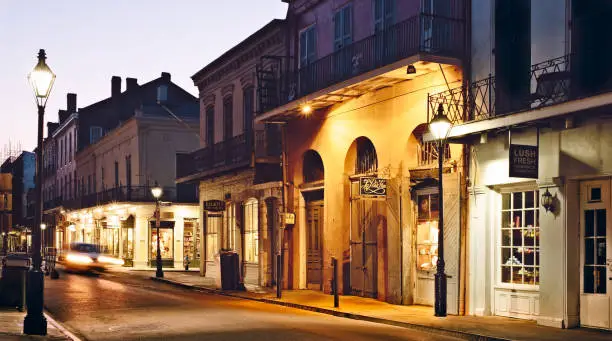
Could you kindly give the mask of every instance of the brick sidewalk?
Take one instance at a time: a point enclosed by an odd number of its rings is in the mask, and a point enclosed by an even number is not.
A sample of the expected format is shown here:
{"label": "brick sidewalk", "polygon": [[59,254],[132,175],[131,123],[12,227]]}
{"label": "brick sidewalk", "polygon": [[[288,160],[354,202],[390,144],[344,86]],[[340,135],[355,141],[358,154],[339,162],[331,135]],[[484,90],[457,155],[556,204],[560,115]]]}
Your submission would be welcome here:
{"label": "brick sidewalk", "polygon": [[[542,326],[538,325],[533,321],[500,317],[456,316],[448,316],[444,318],[435,317],[431,307],[394,305],[372,299],[353,296],[340,296],[340,308],[333,308],[333,296],[318,291],[306,290],[285,290],[282,294],[282,299],[278,300],[274,291],[269,288],[253,287],[247,286],[247,292],[225,292],[216,289],[212,279],[200,277],[198,272],[165,272],[163,281],[171,284],[214,293],[309,310],[332,315],[428,331],[473,340],[513,340],[534,341],[563,340],[574,341],[579,340],[608,341],[612,340],[612,333],[608,332],[582,328],[572,329],[561,329]],[[154,271],[142,272],[141,276],[154,276]],[[150,279],[161,280],[154,277]]]}
{"label": "brick sidewalk", "polygon": [[72,341],[72,338],[65,334],[61,327],[57,325],[55,321],[51,319],[47,316],[47,336],[32,336],[23,334],[23,321],[26,314],[25,312],[20,312],[13,309],[0,308],[0,340],[43,340],[66,341]]}

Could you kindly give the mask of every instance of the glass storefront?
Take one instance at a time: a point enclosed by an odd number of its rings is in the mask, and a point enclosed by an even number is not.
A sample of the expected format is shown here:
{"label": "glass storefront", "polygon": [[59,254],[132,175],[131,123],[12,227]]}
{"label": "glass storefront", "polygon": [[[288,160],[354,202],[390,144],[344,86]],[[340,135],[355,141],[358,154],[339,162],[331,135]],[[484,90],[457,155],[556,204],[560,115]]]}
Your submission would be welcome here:
{"label": "glass storefront", "polygon": [[191,267],[199,267],[201,255],[200,254],[201,243],[200,240],[199,225],[196,219],[191,219],[185,218],[184,226],[183,245],[183,261],[185,262],[187,257],[189,259],[189,263]]}
{"label": "glass storefront", "polygon": [[248,263],[258,263],[259,253],[258,212],[258,201],[255,199],[250,199],[245,203],[244,208],[244,261]]}
{"label": "glass storefront", "polygon": [[122,227],[121,231],[122,245],[122,256],[124,260],[124,266],[133,266],[134,248],[134,217],[130,216],[129,218],[121,222]]}
{"label": "glass storefront", "polygon": [[219,249],[219,244],[218,235],[223,223],[223,219],[221,214],[209,214],[207,219],[206,240],[206,261],[214,261],[214,256],[218,253]]}
{"label": "glass storefront", "polygon": [[417,196],[418,211],[417,224],[417,270],[431,271],[435,270],[438,257],[438,194],[424,194]]}
{"label": "glass storefront", "polygon": [[157,244],[159,241],[160,250],[163,266],[173,266],[174,258],[174,222],[164,221],[160,222],[159,235],[159,239],[157,233],[157,229],[155,225],[155,221],[152,221],[150,225],[150,260],[151,266],[156,266],[157,252]]}

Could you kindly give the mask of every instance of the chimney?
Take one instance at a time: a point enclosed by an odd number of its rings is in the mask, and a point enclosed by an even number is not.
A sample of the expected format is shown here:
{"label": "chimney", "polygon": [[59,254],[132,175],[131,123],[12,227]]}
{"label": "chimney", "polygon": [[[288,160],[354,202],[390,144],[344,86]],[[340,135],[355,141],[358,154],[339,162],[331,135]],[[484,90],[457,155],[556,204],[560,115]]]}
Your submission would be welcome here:
{"label": "chimney", "polygon": [[137,78],[126,78],[126,89],[127,91],[138,88]]}
{"label": "chimney", "polygon": [[162,72],[161,75],[161,77],[164,81],[169,82],[171,81],[171,74],[167,72]]}
{"label": "chimney", "polygon": [[59,110],[58,114],[59,120],[60,125],[62,123],[69,117],[69,113],[65,110]]}
{"label": "chimney", "polygon": [[69,115],[76,112],[77,95],[73,93],[68,93],[67,96],[67,111],[69,114]]}
{"label": "chimney", "polygon": [[112,87],[111,92],[112,98],[121,94],[121,78],[118,76],[113,76],[111,80],[111,87]]}

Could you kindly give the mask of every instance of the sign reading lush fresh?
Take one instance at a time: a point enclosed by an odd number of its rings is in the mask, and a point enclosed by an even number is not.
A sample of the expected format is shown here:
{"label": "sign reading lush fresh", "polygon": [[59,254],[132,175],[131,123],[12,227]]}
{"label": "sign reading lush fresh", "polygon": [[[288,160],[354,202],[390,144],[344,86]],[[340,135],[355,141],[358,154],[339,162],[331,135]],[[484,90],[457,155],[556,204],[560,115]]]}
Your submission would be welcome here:
{"label": "sign reading lush fresh", "polygon": [[387,195],[387,179],[378,178],[374,177],[360,177],[359,192],[360,196],[383,197]]}
{"label": "sign reading lush fresh", "polygon": [[225,202],[220,200],[208,200],[203,202],[203,208],[205,211],[216,212],[220,212],[225,210]]}
{"label": "sign reading lush fresh", "polygon": [[538,167],[539,157],[538,146],[510,144],[509,149],[509,177],[528,178],[538,179]]}

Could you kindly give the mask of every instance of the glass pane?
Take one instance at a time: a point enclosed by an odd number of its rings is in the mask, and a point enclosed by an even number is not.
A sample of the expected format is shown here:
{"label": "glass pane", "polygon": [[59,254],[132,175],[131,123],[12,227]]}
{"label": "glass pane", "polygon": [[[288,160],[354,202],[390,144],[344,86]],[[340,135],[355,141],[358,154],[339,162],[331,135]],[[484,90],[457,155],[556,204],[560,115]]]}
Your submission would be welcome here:
{"label": "glass pane", "polygon": [[539,267],[538,267],[534,269],[533,284],[535,285],[539,285]]}
{"label": "glass pane", "polygon": [[539,249],[535,249],[534,252],[535,265],[538,266],[539,264],[539,257],[540,259]]}
{"label": "glass pane", "polygon": [[512,226],[516,228],[524,226],[522,224],[522,211],[513,211],[512,216],[513,221],[512,222]]}
{"label": "glass pane", "polygon": [[507,211],[508,212],[502,212],[502,216],[501,227],[504,228],[510,228],[511,226],[512,221],[511,218],[511,212]]}
{"label": "glass pane", "polygon": [[527,266],[534,266],[535,264],[535,256],[534,249],[532,248],[523,248],[523,250],[524,264]]}
{"label": "glass pane", "polygon": [[533,208],[534,206],[534,192],[530,191],[531,192],[525,192],[525,208]]}
{"label": "glass pane", "polygon": [[590,237],[594,235],[594,210],[585,210],[584,215],[585,213],[585,237]]}
{"label": "glass pane", "polygon": [[599,187],[593,187],[591,188],[590,189],[590,196],[589,201],[594,202],[602,201],[601,200],[601,188]]}
{"label": "glass pane", "polygon": [[536,229],[534,228],[528,228],[523,231],[524,244],[525,246],[529,246],[531,247],[535,246],[535,241]]}
{"label": "glass pane", "polygon": [[590,238],[592,239],[585,239],[585,265],[589,265],[594,264],[594,239]]}
{"label": "glass pane", "polygon": [[502,208],[503,210],[507,210],[511,208],[510,205],[510,193],[506,193],[502,194]]}
{"label": "glass pane", "polygon": [[439,215],[438,194],[432,194],[430,197],[430,205],[431,219],[437,219]]}
{"label": "glass pane", "polygon": [[605,267],[597,267],[595,270],[595,291],[596,293],[605,294],[606,292],[607,287],[606,286],[607,282],[606,273],[607,272]]}
{"label": "glass pane", "polygon": [[604,209],[600,209],[596,211],[596,235],[600,237],[605,237],[606,235],[606,210]]}
{"label": "glass pane", "polygon": [[539,190],[536,190],[534,194],[534,200],[536,209],[537,208],[539,207],[539,200],[540,196],[539,194]]}
{"label": "glass pane", "polygon": [[504,283],[510,283],[511,281],[511,267],[507,266],[502,266],[501,277],[501,281]]}
{"label": "glass pane", "polygon": [[529,210],[525,211],[525,226],[527,227],[531,227],[535,226],[535,220],[534,216],[535,214],[533,210]]}
{"label": "glass pane", "polygon": [[535,226],[538,227],[540,226],[539,221],[539,209],[536,209],[535,214]]}
{"label": "glass pane", "polygon": [[583,292],[586,293],[594,293],[594,277],[595,279],[594,273],[594,269],[596,269],[592,266],[584,266],[583,281]]}
{"label": "glass pane", "polygon": [[501,239],[502,246],[510,246],[511,244],[511,230],[509,229],[502,229],[502,241]]}
{"label": "glass pane", "polygon": [[606,239],[604,238],[597,238],[596,241],[597,248],[596,253],[596,264],[603,265],[607,264],[606,263]]}
{"label": "glass pane", "polygon": [[521,247],[523,246],[522,231],[521,229],[513,229],[512,231],[513,236],[512,245]]}
{"label": "glass pane", "polygon": [[523,194],[522,192],[518,192],[516,193],[512,193],[513,197],[513,209],[519,209],[523,208]]}
{"label": "glass pane", "polygon": [[507,265],[511,265],[512,260],[511,259],[511,248],[502,248],[501,251],[501,256],[502,264]]}
{"label": "glass pane", "polygon": [[520,284],[523,282],[523,268],[521,267],[513,267],[512,270],[512,281],[510,282]]}

